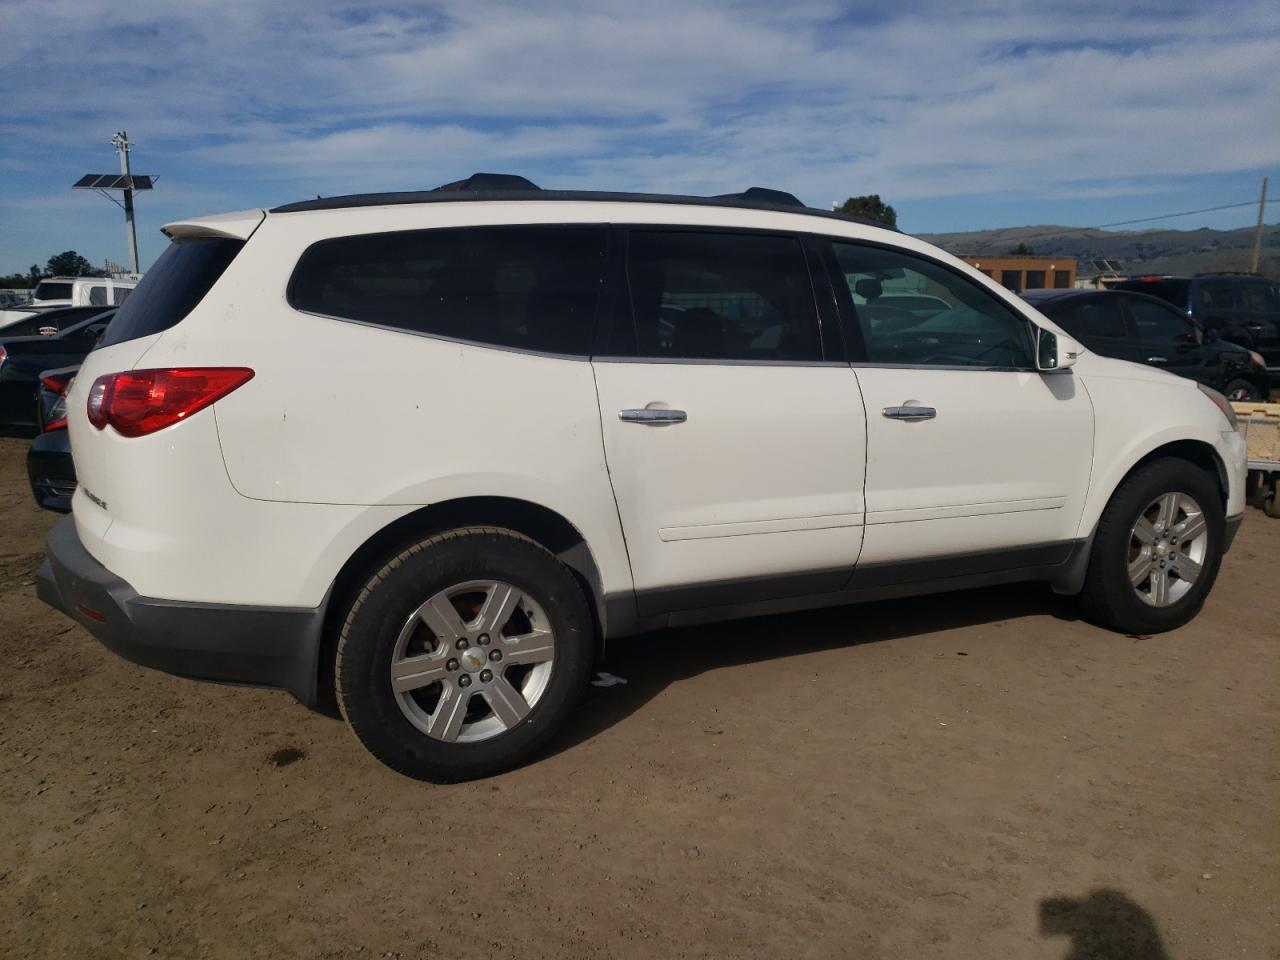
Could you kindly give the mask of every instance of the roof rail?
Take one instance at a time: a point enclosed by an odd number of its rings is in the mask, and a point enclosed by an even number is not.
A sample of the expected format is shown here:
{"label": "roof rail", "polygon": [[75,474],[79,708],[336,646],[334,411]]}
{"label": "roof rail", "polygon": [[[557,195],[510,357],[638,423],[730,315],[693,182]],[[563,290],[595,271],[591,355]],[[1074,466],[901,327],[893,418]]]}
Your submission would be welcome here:
{"label": "roof rail", "polygon": [[523,176],[509,174],[476,172],[467,178],[445,184],[435,188],[433,192],[456,191],[478,192],[483,191],[539,191],[541,188]]}
{"label": "roof rail", "polygon": [[1250,271],[1209,271],[1195,274],[1194,276],[1198,278],[1203,277],[1216,277],[1220,276],[1225,277],[1234,276],[1261,277],[1261,273]]}
{"label": "roof rail", "polygon": [[476,173],[467,178],[424,191],[378,193],[337,196],[284,204],[273,208],[268,212],[275,214],[393,205],[462,201],[498,201],[505,202],[566,201],[674,204],[696,206],[717,206],[799,213],[810,216],[856,223],[896,232],[895,227],[839,212],[808,208],[794,194],[755,186],[739,193],[707,197],[676,195],[542,189],[524,177],[508,174]]}
{"label": "roof rail", "polygon": [[760,187],[751,187],[739,193],[716,195],[711,199],[731,200],[748,202],[767,203],[785,206],[802,207],[806,206],[794,195],[788,192]]}

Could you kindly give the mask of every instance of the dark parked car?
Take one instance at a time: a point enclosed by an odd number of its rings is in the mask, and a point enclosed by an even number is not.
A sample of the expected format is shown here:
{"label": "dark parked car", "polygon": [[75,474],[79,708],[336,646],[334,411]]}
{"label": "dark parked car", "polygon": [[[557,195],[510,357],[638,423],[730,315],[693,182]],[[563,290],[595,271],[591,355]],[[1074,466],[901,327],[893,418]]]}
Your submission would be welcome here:
{"label": "dark parked car", "polygon": [[64,330],[87,319],[99,316],[105,309],[101,306],[84,306],[76,307],[54,306],[36,306],[29,305],[18,308],[21,318],[0,326],[0,346],[14,338],[34,336],[55,336]]}
{"label": "dark parked car", "polygon": [[1144,294],[1118,290],[1050,289],[1023,292],[1023,297],[1089,349],[1101,355],[1152,365],[1205,384],[1235,400],[1264,400],[1269,398],[1269,378],[1263,358],[1256,352],[1225,340],[1162,300]]}
{"label": "dark parked car", "polygon": [[38,393],[37,414],[41,433],[32,441],[27,458],[28,475],[33,496],[40,506],[58,512],[69,512],[77,481],[71,454],[66,419],[66,394],[79,367],[73,366],[47,372],[41,375]]}
{"label": "dark parked car", "polygon": [[1222,338],[1256,351],[1262,355],[1272,379],[1280,378],[1280,285],[1259,275],[1222,273],[1197,275],[1193,277],[1158,276],[1133,278],[1116,285],[1113,289],[1135,291],[1159,297]]}
{"label": "dark parked car", "polygon": [[0,436],[19,437],[34,437],[39,431],[36,416],[37,386],[42,372],[78,363],[93,349],[115,311],[97,311],[49,336],[34,336],[0,339]]}

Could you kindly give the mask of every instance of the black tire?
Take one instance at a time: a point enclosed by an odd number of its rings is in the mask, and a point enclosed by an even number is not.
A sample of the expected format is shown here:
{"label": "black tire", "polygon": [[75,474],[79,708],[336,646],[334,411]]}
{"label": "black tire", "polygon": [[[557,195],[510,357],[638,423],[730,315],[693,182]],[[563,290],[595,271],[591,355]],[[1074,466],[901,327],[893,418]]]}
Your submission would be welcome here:
{"label": "black tire", "polygon": [[1237,378],[1229,382],[1222,391],[1223,395],[1233,402],[1252,402],[1264,400],[1264,396],[1257,384],[1242,378]]}
{"label": "black tire", "polygon": [[1262,501],[1262,508],[1267,517],[1280,519],[1280,479],[1273,477],[1268,478],[1268,489]]}
{"label": "black tire", "polygon": [[[1150,634],[1174,629],[1187,623],[1198,613],[1219,571],[1225,527],[1221,494],[1217,481],[1194,463],[1174,458],[1161,458],[1138,468],[1121,483],[1102,513],[1092,547],[1084,588],[1080,596],[1083,613],[1090,621],[1129,634]],[[1186,493],[1200,505],[1206,521],[1208,539],[1202,571],[1184,597],[1167,607],[1154,607],[1141,600],[1128,580],[1130,533],[1141,512],[1157,498],[1166,493]]]}
{"label": "black tire", "polygon": [[[593,648],[593,623],[583,590],[569,570],[544,548],[515,531],[488,527],[466,527],[431,536],[397,554],[369,578],[352,603],[341,630],[336,653],[335,684],[340,711],[359,740],[380,762],[409,777],[440,783],[458,782],[488,776],[519,765],[547,742],[569,716],[589,677]],[[407,719],[391,686],[390,667],[402,627],[419,606],[439,592],[459,583],[483,579],[504,580],[530,595],[545,613],[555,634],[555,654],[547,684],[525,718],[506,731],[477,742],[448,742],[430,737]]]}

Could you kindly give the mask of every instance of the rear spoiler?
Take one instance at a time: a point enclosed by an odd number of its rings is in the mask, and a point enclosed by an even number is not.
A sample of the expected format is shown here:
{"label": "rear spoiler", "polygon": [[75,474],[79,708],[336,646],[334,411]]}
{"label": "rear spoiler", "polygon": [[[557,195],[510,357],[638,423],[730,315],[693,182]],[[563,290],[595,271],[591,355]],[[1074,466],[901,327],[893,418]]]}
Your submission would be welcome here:
{"label": "rear spoiler", "polygon": [[246,241],[265,218],[265,211],[261,209],[251,209],[172,222],[161,227],[162,232],[172,240],[197,237],[220,237]]}

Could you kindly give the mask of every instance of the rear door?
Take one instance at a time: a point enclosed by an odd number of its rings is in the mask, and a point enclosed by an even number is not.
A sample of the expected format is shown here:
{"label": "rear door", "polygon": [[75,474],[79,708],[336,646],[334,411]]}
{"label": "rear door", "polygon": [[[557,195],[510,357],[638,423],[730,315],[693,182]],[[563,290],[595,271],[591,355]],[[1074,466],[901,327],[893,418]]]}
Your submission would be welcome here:
{"label": "rear door", "polygon": [[849,578],[862,542],[865,415],[856,380],[832,345],[826,346],[802,242],[795,235],[671,227],[619,230],[613,277],[614,300],[605,348],[593,359],[607,462],[634,576],[638,611],[642,616],[792,595],[820,594],[840,589]]}
{"label": "rear door", "polygon": [[[855,583],[873,585],[880,578],[895,582],[1057,563],[1066,558],[1082,512],[1092,461],[1093,408],[1069,371],[1042,374],[1034,368],[1031,321],[959,269],[910,250],[877,244],[833,241],[836,289],[848,321],[846,332],[859,355],[853,365],[866,406],[868,439],[864,542]],[[928,293],[947,306],[927,319],[906,317],[882,297],[899,292]]]}

